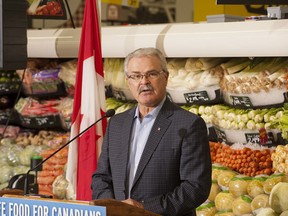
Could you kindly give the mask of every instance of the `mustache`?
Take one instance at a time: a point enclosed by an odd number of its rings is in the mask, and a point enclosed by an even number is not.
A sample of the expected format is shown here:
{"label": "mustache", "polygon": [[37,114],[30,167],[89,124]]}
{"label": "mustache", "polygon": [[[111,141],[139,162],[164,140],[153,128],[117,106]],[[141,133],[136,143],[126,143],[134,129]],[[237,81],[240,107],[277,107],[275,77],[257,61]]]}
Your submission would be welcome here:
{"label": "mustache", "polygon": [[142,85],[139,89],[138,91],[140,95],[141,92],[149,90],[154,91],[154,88],[149,84],[145,84],[147,85]]}

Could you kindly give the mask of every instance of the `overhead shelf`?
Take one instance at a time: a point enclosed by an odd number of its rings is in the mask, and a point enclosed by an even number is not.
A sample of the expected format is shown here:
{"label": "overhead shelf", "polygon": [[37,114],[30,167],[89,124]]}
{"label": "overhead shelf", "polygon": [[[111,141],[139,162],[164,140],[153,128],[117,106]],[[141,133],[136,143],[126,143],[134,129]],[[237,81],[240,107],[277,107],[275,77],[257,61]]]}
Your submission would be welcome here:
{"label": "overhead shelf", "polygon": [[[267,20],[263,21],[230,22],[222,23],[185,23],[161,24],[102,27],[102,52],[103,58],[123,58],[130,52],[141,47],[156,47],[163,51],[167,57],[249,57],[288,56],[288,45],[287,41],[288,35],[288,20]],[[28,30],[28,57],[45,58],[77,58],[80,41],[81,29],[78,28],[74,29],[56,29]]]}

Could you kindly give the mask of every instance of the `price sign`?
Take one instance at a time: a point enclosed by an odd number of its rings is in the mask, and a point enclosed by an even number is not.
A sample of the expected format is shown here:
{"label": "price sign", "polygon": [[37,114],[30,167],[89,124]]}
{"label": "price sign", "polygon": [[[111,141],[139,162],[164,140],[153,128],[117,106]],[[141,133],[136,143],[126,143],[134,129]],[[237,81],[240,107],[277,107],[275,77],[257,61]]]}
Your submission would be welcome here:
{"label": "price sign", "polygon": [[252,107],[252,104],[249,97],[243,96],[231,96],[232,100],[232,105],[242,107],[248,108]]}
{"label": "price sign", "polygon": [[1,124],[5,124],[7,122],[8,118],[8,117],[7,113],[3,112],[0,112],[0,122]]}
{"label": "price sign", "polygon": [[224,142],[227,143],[227,140],[225,132],[218,128],[219,127],[214,127],[218,141],[220,142]]}
{"label": "price sign", "polygon": [[27,125],[26,126],[31,124],[31,122],[32,118],[28,117],[21,116],[21,120],[23,125]]}
{"label": "price sign", "polygon": [[185,92],[184,97],[187,103],[193,103],[198,102],[209,101],[209,97],[206,91],[197,91],[199,92],[194,92],[186,93]]}
{"label": "price sign", "polygon": [[49,122],[49,117],[35,117],[35,121],[38,126],[47,125],[48,123],[48,126],[51,122],[50,120]]}
{"label": "price sign", "polygon": [[245,133],[246,142],[248,143],[257,144],[266,145],[270,145],[276,142],[274,142],[274,137],[272,133],[270,132],[267,133],[267,138],[266,143],[261,142],[262,138],[260,137],[260,133]]}
{"label": "price sign", "polygon": [[59,115],[50,115],[46,116],[32,117],[22,116],[20,117],[21,121],[21,123],[24,127],[31,128],[40,128],[38,129],[47,128],[61,128],[61,120]]}
{"label": "price sign", "polygon": [[127,99],[123,91],[117,90],[115,88],[113,89],[112,90],[113,94],[116,99],[124,101],[127,101]]}
{"label": "price sign", "polygon": [[245,133],[246,142],[249,143],[255,144],[259,144],[260,142],[259,133]]}
{"label": "price sign", "polygon": [[2,92],[6,92],[10,90],[7,88],[7,84],[5,83],[0,83],[0,90],[1,94]]}

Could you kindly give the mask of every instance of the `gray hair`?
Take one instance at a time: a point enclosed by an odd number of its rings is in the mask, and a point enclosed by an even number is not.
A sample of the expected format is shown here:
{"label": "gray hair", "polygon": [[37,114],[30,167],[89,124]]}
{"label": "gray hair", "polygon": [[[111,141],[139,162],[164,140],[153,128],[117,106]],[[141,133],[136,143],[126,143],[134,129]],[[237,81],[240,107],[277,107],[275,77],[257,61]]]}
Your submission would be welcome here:
{"label": "gray hair", "polygon": [[152,56],[153,56],[157,57],[160,61],[162,69],[162,71],[166,74],[168,74],[167,63],[166,59],[162,52],[159,49],[151,47],[146,47],[148,48],[140,48],[132,52],[127,55],[124,61],[124,70],[127,75],[128,69],[128,64],[131,59],[135,57]]}

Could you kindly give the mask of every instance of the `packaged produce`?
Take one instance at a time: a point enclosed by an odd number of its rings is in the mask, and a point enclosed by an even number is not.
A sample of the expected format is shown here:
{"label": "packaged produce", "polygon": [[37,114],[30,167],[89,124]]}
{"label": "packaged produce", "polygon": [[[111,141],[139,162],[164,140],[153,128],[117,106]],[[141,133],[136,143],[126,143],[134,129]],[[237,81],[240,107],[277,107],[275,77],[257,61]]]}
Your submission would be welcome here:
{"label": "packaged produce", "polygon": [[52,184],[52,191],[55,197],[55,198],[60,199],[66,199],[66,194],[68,185],[68,181],[66,180],[65,175],[58,175],[55,179]]}
{"label": "packaged produce", "polygon": [[212,183],[209,196],[208,195],[208,200],[211,201],[215,201],[215,198],[216,196],[221,190],[217,182],[218,181],[212,180]]}
{"label": "packaged produce", "polygon": [[239,197],[239,196],[247,194],[247,187],[249,183],[252,179],[251,177],[243,175],[237,175],[231,179],[229,183],[229,189],[230,193],[234,195],[235,197]]}
{"label": "packaged produce", "polygon": [[228,211],[217,211],[215,215],[216,216],[234,216],[233,212],[232,211],[232,210]]}
{"label": "packaged produce", "polygon": [[[280,57],[274,58],[266,57],[268,58],[255,58],[247,61],[245,61],[249,63],[244,69],[238,70],[234,72],[226,73],[220,84],[221,90],[223,91],[223,95],[224,101],[232,106],[246,108],[253,108],[273,105],[278,106],[282,105],[285,101],[284,94],[287,90],[286,91],[287,79],[287,66],[288,58],[284,58]],[[261,99],[265,96],[266,100]]]}
{"label": "packaged produce", "polygon": [[4,183],[9,181],[9,180],[13,175],[13,167],[9,165],[1,165],[1,171],[0,180],[0,184]]}
{"label": "packaged produce", "polygon": [[269,177],[266,175],[259,175],[261,176],[256,176],[248,183],[247,190],[248,195],[252,197],[253,198],[257,196],[257,195],[264,194],[263,184],[266,180]]}
{"label": "packaged produce", "polygon": [[270,194],[271,191],[274,186],[280,182],[287,182],[287,176],[281,173],[275,173],[273,174],[267,178],[263,184],[263,189],[266,194]]}
{"label": "packaged produce", "polygon": [[251,203],[251,208],[253,212],[254,215],[256,215],[264,208],[265,208],[269,206],[269,195],[265,194],[260,194],[253,198],[253,199]]}
{"label": "packaged produce", "polygon": [[280,214],[280,216],[288,216],[288,210],[285,211]]}
{"label": "packaged produce", "polygon": [[237,175],[237,173],[231,170],[227,169],[228,170],[224,170],[219,174],[218,179],[218,183],[222,191],[223,190],[229,190],[229,184],[231,179]]}
{"label": "packaged produce", "polygon": [[288,145],[278,145],[275,150],[275,152],[271,155],[271,159],[273,162],[273,169],[277,172],[283,173],[287,173],[288,175],[288,162],[287,158],[288,154]]}
{"label": "packaged produce", "polygon": [[204,203],[198,207],[196,209],[196,215],[199,216],[214,216],[216,211],[215,204],[212,202],[207,202],[209,203]]}
{"label": "packaged produce", "polygon": [[269,204],[273,210],[277,213],[281,213],[287,210],[288,210],[288,192],[287,194],[288,188],[288,183],[286,182],[280,182],[276,184],[271,191],[269,199]]}
{"label": "packaged produce", "polygon": [[221,171],[228,170],[229,170],[229,168],[219,164],[213,164],[212,167],[212,180],[216,180],[218,183],[218,176],[223,172]]}
{"label": "packaged produce", "polygon": [[275,212],[272,208],[268,207],[266,208],[264,208],[259,211],[256,216],[278,216],[277,212],[276,214]]}
{"label": "packaged produce", "polygon": [[235,198],[232,193],[231,193],[228,191],[223,191],[219,193],[218,193],[215,198],[215,206],[218,211],[227,211],[232,210],[232,204]]}
{"label": "packaged produce", "polygon": [[232,204],[232,210],[234,215],[239,216],[247,214],[252,214],[251,204],[252,200],[248,195],[242,195],[234,200]]}

